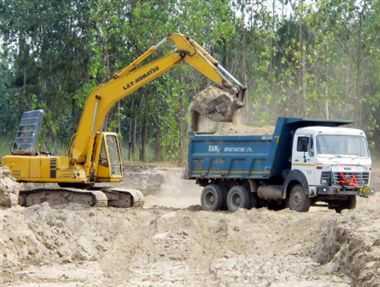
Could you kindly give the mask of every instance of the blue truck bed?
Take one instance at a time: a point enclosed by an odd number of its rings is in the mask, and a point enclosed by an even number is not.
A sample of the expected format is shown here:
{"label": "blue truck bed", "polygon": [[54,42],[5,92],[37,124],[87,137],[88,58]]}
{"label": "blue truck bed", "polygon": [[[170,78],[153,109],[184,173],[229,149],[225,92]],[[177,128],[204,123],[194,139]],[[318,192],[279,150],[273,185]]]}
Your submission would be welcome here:
{"label": "blue truck bed", "polygon": [[290,169],[290,163],[292,142],[294,131],[298,128],[309,126],[337,126],[350,123],[345,121],[328,121],[297,118],[280,117],[277,121],[273,135],[225,135],[195,134],[191,135],[189,144],[188,155],[188,164],[186,177],[190,179],[204,178],[257,179],[265,179],[281,176],[284,170]]}

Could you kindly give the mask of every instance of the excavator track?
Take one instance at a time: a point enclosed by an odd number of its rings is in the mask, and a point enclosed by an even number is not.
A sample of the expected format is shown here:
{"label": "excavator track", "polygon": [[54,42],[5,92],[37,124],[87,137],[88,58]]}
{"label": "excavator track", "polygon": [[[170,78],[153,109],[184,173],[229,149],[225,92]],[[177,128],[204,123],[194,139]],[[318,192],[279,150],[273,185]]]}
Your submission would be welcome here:
{"label": "excavator track", "polygon": [[113,207],[125,208],[134,207],[142,207],[144,203],[144,199],[143,195],[139,190],[133,189],[116,188],[112,187],[112,188],[102,190],[103,192],[106,196],[108,200],[108,206]]}
{"label": "excavator track", "polygon": [[109,207],[124,208],[139,207],[143,206],[143,195],[140,191],[133,189],[114,188],[112,187],[88,189],[54,187],[49,188],[39,188],[21,191],[19,197],[19,205],[27,207],[47,202],[51,207],[57,207],[72,204],[77,204],[88,207]]}

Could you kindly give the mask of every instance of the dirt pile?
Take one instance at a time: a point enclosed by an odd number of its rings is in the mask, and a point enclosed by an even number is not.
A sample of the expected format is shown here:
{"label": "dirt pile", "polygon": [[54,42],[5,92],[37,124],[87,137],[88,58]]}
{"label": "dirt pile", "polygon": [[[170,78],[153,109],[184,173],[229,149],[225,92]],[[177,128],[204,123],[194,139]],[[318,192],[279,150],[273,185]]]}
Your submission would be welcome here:
{"label": "dirt pile", "polygon": [[358,209],[337,214],[324,208],[312,208],[309,213],[297,213],[286,209],[278,212],[265,209],[243,210],[234,213],[201,211],[198,205],[178,210],[167,206],[185,207],[199,202],[199,189],[190,181],[179,180],[182,170],[177,168],[152,168],[164,178],[157,191],[147,195],[148,208],[121,209],[111,208],[85,208],[72,204],[63,209],[50,208],[48,203],[27,208],[0,209],[0,286],[30,287],[139,286],[232,286],[312,287],[333,286],[378,286],[380,222],[380,196],[358,201]]}
{"label": "dirt pile", "polygon": [[332,272],[343,272],[352,278],[353,282],[353,286],[362,286],[371,287],[380,286],[380,196],[376,195],[369,200],[362,199],[360,203],[359,208],[354,211],[344,211],[342,216],[338,216],[330,220],[323,230],[320,243],[318,245],[315,256],[316,260],[322,264],[326,264],[326,269]]}
{"label": "dirt pile", "polygon": [[160,169],[154,166],[144,165],[139,165],[132,163],[125,165],[124,171],[124,175],[123,182],[118,185],[128,188],[137,189],[141,191],[145,195],[155,193],[160,190],[160,188],[164,181],[164,177]]}
{"label": "dirt pile", "polygon": [[209,133],[217,135],[272,135],[274,131],[274,126],[251,126],[242,124],[238,122],[231,123],[227,123],[215,122],[208,119],[204,117],[199,118],[198,132],[203,133]]}
{"label": "dirt pile", "polygon": [[21,185],[17,183],[11,175],[9,170],[5,167],[0,167],[0,207],[9,207],[17,205],[18,201],[18,196],[21,186]]}
{"label": "dirt pile", "polygon": [[215,133],[219,135],[272,135],[274,131],[274,127],[272,126],[265,126],[259,127],[251,126],[240,124],[226,123],[222,123],[224,124],[219,124],[217,128]]}
{"label": "dirt pile", "polygon": [[328,219],[331,213],[323,211],[317,213],[301,214],[289,211],[274,212],[266,209],[252,210],[243,210],[233,214],[200,211],[193,208],[180,210],[167,208],[135,209],[126,210],[97,208],[85,209],[74,206],[64,209],[54,209],[45,204],[36,207],[0,210],[1,231],[0,236],[1,261],[0,286],[153,286],[216,286],[296,286],[333,286],[348,286],[348,278],[325,272],[309,255],[318,238],[320,226]]}

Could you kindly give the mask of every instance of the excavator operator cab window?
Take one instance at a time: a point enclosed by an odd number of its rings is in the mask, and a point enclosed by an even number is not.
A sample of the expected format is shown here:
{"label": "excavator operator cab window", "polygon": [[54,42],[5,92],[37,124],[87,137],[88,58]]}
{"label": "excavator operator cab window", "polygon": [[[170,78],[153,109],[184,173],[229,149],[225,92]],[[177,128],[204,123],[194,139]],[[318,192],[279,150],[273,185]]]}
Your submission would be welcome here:
{"label": "excavator operator cab window", "polygon": [[101,148],[99,162],[102,166],[107,167],[109,166],[108,161],[107,153],[106,150],[104,142],[103,141]]}
{"label": "excavator operator cab window", "polygon": [[[105,138],[107,148],[109,157],[108,164],[111,168],[111,175],[114,176],[121,176],[122,174],[122,160],[119,143],[117,136],[118,135],[106,135]],[[101,151],[100,158],[101,164],[102,162],[102,151],[104,146],[103,146]]]}

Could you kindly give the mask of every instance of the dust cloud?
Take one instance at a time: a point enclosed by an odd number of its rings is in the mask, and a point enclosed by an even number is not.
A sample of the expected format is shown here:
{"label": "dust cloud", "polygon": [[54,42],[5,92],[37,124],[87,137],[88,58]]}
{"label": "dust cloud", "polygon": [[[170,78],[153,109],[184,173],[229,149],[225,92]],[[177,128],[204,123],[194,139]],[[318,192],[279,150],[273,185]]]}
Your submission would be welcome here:
{"label": "dust cloud", "polygon": [[168,166],[170,167],[163,167],[147,166],[143,167],[128,169],[125,179],[121,186],[128,188],[136,188],[142,191],[145,195],[144,202],[145,200],[144,207],[147,208],[155,206],[178,208],[183,208],[200,204],[200,198],[201,188],[192,181],[183,179],[184,172],[183,168]]}

